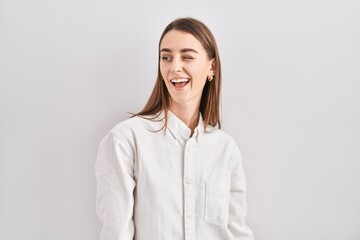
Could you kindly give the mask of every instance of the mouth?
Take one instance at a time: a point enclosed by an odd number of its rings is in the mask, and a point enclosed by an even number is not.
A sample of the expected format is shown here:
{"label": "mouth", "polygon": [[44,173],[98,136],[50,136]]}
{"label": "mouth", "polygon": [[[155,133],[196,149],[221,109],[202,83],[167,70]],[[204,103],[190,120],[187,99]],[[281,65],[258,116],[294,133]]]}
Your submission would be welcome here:
{"label": "mouth", "polygon": [[186,85],[190,82],[190,79],[186,78],[178,78],[174,79],[171,79],[170,81],[175,87],[180,88],[184,87]]}

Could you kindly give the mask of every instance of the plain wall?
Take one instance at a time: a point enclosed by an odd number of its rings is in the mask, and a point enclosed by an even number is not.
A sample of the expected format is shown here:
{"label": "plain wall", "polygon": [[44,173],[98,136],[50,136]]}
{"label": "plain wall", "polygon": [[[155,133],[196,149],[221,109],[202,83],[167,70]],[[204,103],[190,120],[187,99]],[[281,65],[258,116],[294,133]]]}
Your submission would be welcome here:
{"label": "plain wall", "polygon": [[247,178],[248,196],[248,223],[259,240],[360,240],[360,2],[356,0],[234,1],[132,1],[63,0],[51,1],[0,0],[0,240],[94,240],[98,238],[101,225],[95,214],[95,187],[94,164],[99,142],[112,126],[142,108],[151,92],[157,72],[157,45],[161,32],[168,23],[177,17],[192,16],[205,22],[212,30],[218,42],[223,68],[222,115],[223,129],[235,138],[241,149]]}

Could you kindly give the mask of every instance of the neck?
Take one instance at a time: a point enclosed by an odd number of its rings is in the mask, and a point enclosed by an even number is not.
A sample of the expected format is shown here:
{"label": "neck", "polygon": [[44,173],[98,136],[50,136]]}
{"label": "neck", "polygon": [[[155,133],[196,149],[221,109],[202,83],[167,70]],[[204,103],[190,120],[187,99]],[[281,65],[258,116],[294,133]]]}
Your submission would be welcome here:
{"label": "neck", "polygon": [[193,133],[195,128],[197,127],[199,119],[199,104],[195,105],[188,105],[188,106],[174,103],[176,104],[171,104],[170,109],[170,111],[174,114],[188,126],[191,130],[191,136]]}

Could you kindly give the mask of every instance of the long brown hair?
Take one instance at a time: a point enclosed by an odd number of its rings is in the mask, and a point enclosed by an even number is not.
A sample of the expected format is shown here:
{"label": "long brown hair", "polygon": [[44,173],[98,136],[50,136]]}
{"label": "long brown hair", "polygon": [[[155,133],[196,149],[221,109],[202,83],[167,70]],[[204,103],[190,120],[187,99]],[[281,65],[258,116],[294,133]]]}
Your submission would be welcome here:
{"label": "long brown hair", "polygon": [[193,18],[178,18],[169,24],[164,30],[160,38],[158,48],[159,48],[158,63],[158,72],[155,85],[150,97],[144,108],[134,116],[147,117],[145,116],[155,115],[155,117],[149,119],[155,119],[163,110],[165,114],[165,128],[167,124],[168,111],[170,106],[170,95],[165,84],[160,71],[160,45],[164,37],[169,31],[174,30],[184,31],[193,35],[202,45],[206,51],[209,59],[214,59],[214,75],[212,81],[206,81],[202,94],[199,109],[202,115],[205,129],[208,125],[221,127],[220,120],[220,99],[221,77],[221,65],[217,45],[214,36],[205,24]]}

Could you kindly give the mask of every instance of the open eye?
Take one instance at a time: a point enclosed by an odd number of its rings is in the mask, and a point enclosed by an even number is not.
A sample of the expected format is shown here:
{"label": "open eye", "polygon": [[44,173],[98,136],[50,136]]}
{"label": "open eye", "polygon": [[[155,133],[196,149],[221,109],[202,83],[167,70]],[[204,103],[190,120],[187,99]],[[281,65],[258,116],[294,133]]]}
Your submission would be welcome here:
{"label": "open eye", "polygon": [[160,58],[164,61],[170,61],[171,59],[171,57],[169,56],[163,56]]}

